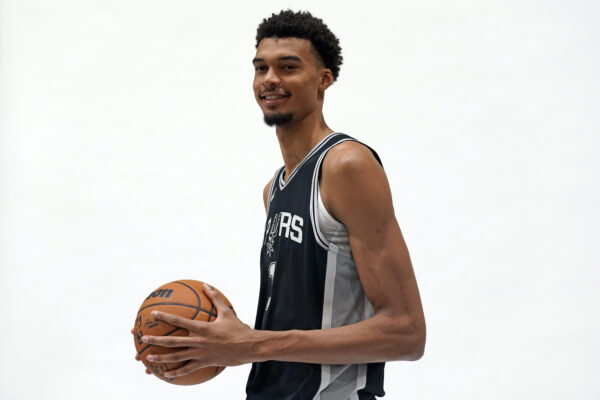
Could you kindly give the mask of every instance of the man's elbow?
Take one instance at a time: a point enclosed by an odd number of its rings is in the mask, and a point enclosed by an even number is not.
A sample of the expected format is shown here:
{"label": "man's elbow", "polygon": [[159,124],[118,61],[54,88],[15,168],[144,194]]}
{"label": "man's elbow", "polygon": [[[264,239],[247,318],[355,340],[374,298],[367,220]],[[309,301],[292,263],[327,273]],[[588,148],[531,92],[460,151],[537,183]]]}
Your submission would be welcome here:
{"label": "man's elbow", "polygon": [[398,330],[398,342],[396,346],[397,350],[395,360],[416,361],[422,358],[425,350],[426,336],[426,327],[424,321],[422,322],[411,321],[409,324],[403,324],[402,328]]}
{"label": "man's elbow", "polygon": [[424,354],[425,348],[426,339],[425,326],[419,332],[414,339],[413,350],[411,357],[407,360],[412,361],[416,361],[422,358]]}

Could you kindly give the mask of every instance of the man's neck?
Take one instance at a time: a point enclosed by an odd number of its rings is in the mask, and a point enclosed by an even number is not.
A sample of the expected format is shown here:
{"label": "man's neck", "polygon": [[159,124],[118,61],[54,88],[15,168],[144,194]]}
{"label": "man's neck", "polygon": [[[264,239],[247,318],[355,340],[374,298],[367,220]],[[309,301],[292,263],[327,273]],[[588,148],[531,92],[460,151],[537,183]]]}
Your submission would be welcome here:
{"label": "man's neck", "polygon": [[287,180],[293,170],[316,145],[325,137],[334,131],[327,126],[321,112],[319,115],[314,118],[307,117],[300,121],[294,122],[288,125],[276,127],[276,131],[285,165],[285,180]]}

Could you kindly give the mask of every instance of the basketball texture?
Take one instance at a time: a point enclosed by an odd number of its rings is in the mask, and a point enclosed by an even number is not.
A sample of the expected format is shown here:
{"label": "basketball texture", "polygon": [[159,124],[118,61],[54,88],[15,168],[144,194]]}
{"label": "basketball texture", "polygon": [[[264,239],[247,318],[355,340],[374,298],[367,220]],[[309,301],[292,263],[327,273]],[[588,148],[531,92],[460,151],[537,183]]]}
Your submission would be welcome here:
{"label": "basketball texture", "polygon": [[[142,362],[154,375],[167,382],[179,385],[189,385],[198,384],[210,380],[221,372],[225,367],[208,367],[197,370],[187,375],[175,378],[168,378],[164,376],[165,372],[182,367],[187,362],[169,363],[150,362],[146,358],[148,354],[164,354],[181,350],[181,348],[169,348],[143,343],[141,339],[144,335],[161,336],[188,336],[188,330],[176,327],[165,322],[157,320],[151,315],[151,311],[159,311],[178,315],[182,317],[198,321],[211,322],[217,318],[217,311],[208,297],[204,294],[202,282],[193,280],[179,280],[164,285],[153,291],[144,301],[139,310],[135,321],[134,332],[134,338],[136,350]],[[229,300],[216,289],[223,297],[227,305],[233,309]]]}

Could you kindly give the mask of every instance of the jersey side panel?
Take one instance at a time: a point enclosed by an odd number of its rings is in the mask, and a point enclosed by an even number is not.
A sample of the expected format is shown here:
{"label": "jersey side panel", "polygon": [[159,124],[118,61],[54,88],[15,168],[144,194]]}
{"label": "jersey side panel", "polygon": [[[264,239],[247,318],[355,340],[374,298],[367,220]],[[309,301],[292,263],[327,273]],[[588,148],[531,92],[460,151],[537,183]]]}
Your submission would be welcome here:
{"label": "jersey side panel", "polygon": [[[373,309],[364,292],[356,266],[350,250],[342,251],[335,249],[335,254],[330,255],[328,259],[325,290],[325,298],[323,314],[323,329],[348,325],[362,321],[374,315]],[[321,385],[314,399],[348,399],[355,396],[358,392],[383,395],[383,379],[378,379],[377,372],[383,373],[384,363],[369,364],[323,365],[321,373]],[[322,153],[317,162],[313,175],[311,202],[312,211],[311,216],[317,239],[331,249],[334,245],[330,243],[320,230],[318,215],[318,207],[319,185],[322,163],[328,151],[336,145],[349,140],[356,141],[348,136],[340,139]],[[375,151],[364,145],[372,151],[377,161],[381,164],[379,157]],[[376,381],[368,382],[370,377]],[[372,373],[368,374],[370,368]]]}

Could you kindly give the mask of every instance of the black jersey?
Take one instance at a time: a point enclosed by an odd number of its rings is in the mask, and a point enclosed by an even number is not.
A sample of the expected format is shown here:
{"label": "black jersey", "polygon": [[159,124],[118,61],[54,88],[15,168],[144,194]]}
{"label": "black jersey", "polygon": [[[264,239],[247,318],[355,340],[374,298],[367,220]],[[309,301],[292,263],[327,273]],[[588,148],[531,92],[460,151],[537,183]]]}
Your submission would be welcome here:
{"label": "black jersey", "polygon": [[[285,168],[279,169],[273,178],[267,200],[267,219],[261,253],[261,281],[255,329],[279,331],[297,329],[305,330],[324,329],[356,323],[373,315],[373,308],[365,296],[350,250],[342,251],[334,244],[329,242],[320,230],[317,215],[320,168],[327,151],[339,143],[354,139],[342,133],[333,133],[325,138],[307,154],[286,180],[284,178]],[[247,400],[365,400],[384,395],[383,386],[384,363],[333,365],[272,361],[253,363],[246,387]]]}

